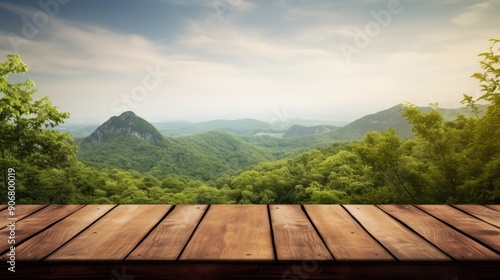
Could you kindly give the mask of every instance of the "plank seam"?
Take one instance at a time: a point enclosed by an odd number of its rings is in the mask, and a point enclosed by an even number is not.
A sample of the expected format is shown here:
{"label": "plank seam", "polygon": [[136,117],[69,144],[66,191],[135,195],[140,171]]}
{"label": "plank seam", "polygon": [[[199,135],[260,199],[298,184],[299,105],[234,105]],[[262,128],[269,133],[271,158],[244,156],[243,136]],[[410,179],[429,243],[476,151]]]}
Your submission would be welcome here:
{"label": "plank seam", "polygon": [[468,237],[482,245],[498,254],[500,254],[500,251],[495,249],[479,239],[471,235],[460,229],[445,221],[417,206],[417,208],[418,208],[428,214],[440,221],[444,223],[450,227],[454,229]]}
{"label": "plank seam", "polygon": [[500,212],[500,211],[498,211],[498,209],[491,207],[493,205],[482,205],[484,206],[495,211],[499,212]]}
{"label": "plank seam", "polygon": [[151,227],[151,228],[141,239],[130,251],[124,258],[122,261],[125,261],[130,255],[151,233],[154,229],[156,229],[159,224],[173,211],[176,206],[177,205],[171,205],[170,209],[162,216],[156,224]]}
{"label": "plank seam", "polygon": [[[434,244],[429,240],[420,234],[404,222],[396,217],[391,215],[391,214],[380,207],[378,206],[380,205],[375,205],[375,207],[376,207],[385,213],[390,217],[401,224],[401,225],[405,227],[412,232],[421,238],[432,246],[436,248],[436,249],[444,254],[450,258],[453,262],[457,262],[458,260],[454,258],[450,255]],[[413,205],[410,206],[414,207]],[[415,207],[415,208],[419,209],[416,207]]]}
{"label": "plank seam", "polygon": [[205,211],[199,220],[197,224],[190,235],[188,239],[181,250],[180,251],[175,261],[179,261],[180,259],[180,258],[187,247],[188,243],[189,244],[198,228],[204,219],[211,207],[211,204],[209,204],[205,210]]}
{"label": "plank seam", "polygon": [[276,244],[275,239],[273,227],[272,222],[271,214],[270,209],[270,205],[268,204],[267,206],[268,218],[270,230],[272,245],[273,250],[273,254],[275,262],[277,262],[278,261]]}
{"label": "plank seam", "polygon": [[301,205],[301,210],[303,211],[309,222],[312,226],[316,232],[322,242],[324,246],[328,251],[333,259],[333,261],[337,261],[333,253],[328,246],[320,232],[312,220],[304,206],[305,205]]}
{"label": "plank seam", "polygon": [[[466,211],[462,209],[457,207],[454,205],[449,205],[452,207],[472,217],[480,220],[493,226],[497,228],[500,228],[500,227],[497,226],[485,220],[480,217]],[[492,208],[486,207],[487,209],[491,209]]]}
{"label": "plank seam", "polygon": [[365,228],[363,224],[352,215],[353,214],[349,212],[347,208],[345,208],[343,204],[339,205],[356,221],[367,234],[385,250],[393,257],[396,262],[402,262],[387,248],[376,238]]}
{"label": "plank seam", "polygon": [[[49,206],[50,205],[42,205],[44,206],[32,212],[24,217],[20,219],[16,220],[16,222],[19,222],[36,213],[37,212],[42,210]],[[0,227],[0,229],[2,229],[6,227],[8,226],[6,225],[2,227]],[[1,211],[5,211],[3,210],[7,211],[7,206],[6,208]]]}
{"label": "plank seam", "polygon": [[[44,257],[39,260],[39,262],[41,262],[48,258],[51,255],[61,248],[74,239],[79,235],[101,219],[118,206],[119,205],[114,205],[114,206],[104,213],[98,218],[91,223],[86,227],[84,228],[67,241],[60,245],[54,250]],[[71,214],[75,213],[83,208],[88,205],[83,205],[85,206],[72,213]],[[62,221],[62,220],[63,219],[59,220]]]}
{"label": "plank seam", "polygon": [[[83,206],[73,211],[59,219],[47,225],[41,229],[28,236],[19,242],[16,239],[16,247],[20,245],[29,240],[35,236],[46,230],[50,228],[56,224],[74,213],[79,210],[86,206],[87,205],[81,205]],[[0,253],[2,254],[6,254],[10,249],[8,249]],[[42,207],[42,209],[45,209],[45,207]],[[39,211],[34,211],[37,212]]]}

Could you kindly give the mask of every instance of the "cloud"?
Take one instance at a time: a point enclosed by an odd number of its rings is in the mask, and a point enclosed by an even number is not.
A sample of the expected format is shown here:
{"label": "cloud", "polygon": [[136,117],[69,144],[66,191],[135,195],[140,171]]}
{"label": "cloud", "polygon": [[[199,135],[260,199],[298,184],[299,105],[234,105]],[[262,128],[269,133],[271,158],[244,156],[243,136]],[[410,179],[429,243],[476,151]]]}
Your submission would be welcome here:
{"label": "cloud", "polygon": [[147,65],[155,65],[166,60],[160,52],[160,47],[142,36],[133,34],[120,34],[95,26],[78,26],[64,20],[52,19],[49,24],[41,29],[39,34],[30,40],[18,34],[7,34],[1,31],[0,48],[1,52],[7,53],[13,51],[12,42],[23,42],[18,44],[20,52],[25,60],[30,63],[32,69],[37,72],[57,74],[72,74],[85,72],[132,73],[143,70]]}
{"label": "cloud", "polygon": [[[478,54],[488,45],[487,39],[498,32],[498,27],[490,24],[493,20],[481,13],[493,9],[488,2],[464,7],[459,13],[451,11],[444,15],[425,6],[412,10],[410,6],[376,37],[348,64],[338,46],[339,42],[353,42],[353,28],[363,28],[370,17],[369,9],[360,11],[358,1],[354,7],[346,5],[333,9],[330,1],[313,2],[298,0],[278,3],[223,0],[219,1],[167,0],[168,9],[174,3],[192,9],[175,22],[175,32],[151,32],[135,34],[123,29],[111,29],[103,25],[81,24],[68,18],[52,17],[33,38],[26,39],[19,31],[23,26],[16,27],[17,35],[0,29],[0,56],[12,52],[12,41],[19,42],[21,57],[29,65],[41,92],[50,94],[55,104],[62,104],[61,109],[78,117],[87,116],[89,111],[105,119],[114,113],[110,108],[114,101],[124,95],[130,95],[133,88],[141,83],[148,67],[154,68],[158,65],[170,74],[159,87],[148,93],[148,97],[133,109],[146,118],[153,115],[159,119],[166,114],[187,119],[205,116],[222,118],[229,115],[237,117],[256,117],[272,113],[272,108],[286,106],[292,114],[300,112],[299,117],[312,117],[338,110],[338,114],[353,114],[349,104],[354,104],[357,110],[369,113],[404,101],[427,102],[459,99],[470,74],[474,72]],[[0,8],[16,15],[30,17],[36,9],[0,2]],[[448,23],[455,19],[461,24],[469,24],[468,29]],[[387,1],[377,0],[373,7],[383,7]],[[139,21],[147,29],[147,21]]]}
{"label": "cloud", "polygon": [[253,30],[250,28],[221,25],[209,20],[203,21],[193,21],[189,22],[185,31],[185,35],[178,38],[177,44],[194,55],[201,57],[224,57],[229,59],[221,60],[236,63],[265,64],[263,65],[293,63],[297,61],[325,56],[330,54],[322,48],[314,45],[306,38],[302,39],[308,44],[294,44],[287,40],[283,40],[279,38],[271,38],[258,30]]}
{"label": "cloud", "polygon": [[43,10],[25,6],[16,5],[0,2],[0,7],[14,14],[27,18],[28,22],[20,21],[16,32],[7,32],[0,29],[0,53],[3,57],[8,53],[19,52],[25,62],[29,64],[31,71],[45,74],[70,75],[89,73],[133,74],[144,72],[146,67],[165,63],[172,58],[165,54],[165,46],[162,46],[139,34],[122,33],[114,31],[95,25],[84,25],[52,15],[46,15],[48,20],[41,25],[36,25],[29,21],[37,13],[44,13]]}
{"label": "cloud", "polygon": [[458,25],[464,26],[466,25],[470,25],[474,24],[478,22],[481,16],[481,14],[491,6],[491,2],[485,2],[473,5],[472,5],[466,8],[467,9],[452,19],[452,22]]}
{"label": "cloud", "polygon": [[32,7],[16,5],[5,2],[1,1],[3,2],[0,2],[0,8],[2,8],[14,14],[19,16],[32,17],[34,13],[35,13],[41,9],[36,9]]}

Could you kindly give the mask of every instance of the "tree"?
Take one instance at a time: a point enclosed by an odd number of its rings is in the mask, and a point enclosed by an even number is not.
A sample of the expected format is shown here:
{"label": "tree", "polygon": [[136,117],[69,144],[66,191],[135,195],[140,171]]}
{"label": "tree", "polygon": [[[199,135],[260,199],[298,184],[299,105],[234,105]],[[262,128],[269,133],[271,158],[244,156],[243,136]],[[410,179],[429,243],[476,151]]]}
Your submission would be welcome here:
{"label": "tree", "polygon": [[436,171],[435,181],[440,185],[448,188],[450,197],[457,197],[457,188],[462,182],[461,176],[458,172],[461,158],[460,153],[463,148],[460,144],[457,129],[451,125],[446,125],[443,121],[443,117],[437,109],[437,104],[432,104],[434,108],[430,113],[423,113],[418,107],[409,104],[403,108],[403,115],[413,126],[413,132],[416,133],[416,138],[422,146],[422,152],[420,158],[433,167]]}
{"label": "tree", "polygon": [[405,203],[410,202],[418,203],[416,192],[407,180],[407,175],[404,159],[404,150],[400,140],[393,128],[381,133],[374,131],[367,133],[362,141],[354,146],[354,150],[361,160],[361,161],[369,166],[390,186],[401,195],[401,202]]}
{"label": "tree", "polygon": [[0,63],[0,97],[0,166],[4,175],[3,182],[7,184],[6,175],[6,168],[15,168],[19,176],[23,174],[23,165],[34,167],[45,170],[67,166],[75,157],[76,148],[70,135],[61,133],[52,129],[69,117],[69,113],[59,112],[47,96],[37,100],[32,99],[36,92],[34,81],[28,80],[18,83],[9,83],[8,78],[9,74],[25,74],[28,70],[28,66],[20,59],[19,55],[7,55],[7,60]]}
{"label": "tree", "polygon": [[498,43],[500,45],[500,39],[491,39],[492,44],[487,52],[478,55],[484,59],[480,62],[481,68],[485,71],[475,73],[471,76],[479,80],[481,89],[483,94],[474,101],[471,96],[465,95],[463,102],[472,108],[476,102],[485,102],[489,104],[486,114],[481,118],[481,122],[477,129],[477,133],[478,147],[481,147],[481,156],[485,159],[491,159],[492,156],[500,154],[500,130],[500,46],[495,45]]}
{"label": "tree", "polygon": [[467,156],[480,166],[478,174],[472,174],[460,189],[464,192],[463,196],[468,202],[472,201],[482,203],[498,203],[500,200],[500,160],[498,156],[500,153],[500,52],[500,39],[491,39],[492,44],[487,52],[478,55],[484,59],[479,63],[484,72],[474,73],[471,77],[476,78],[480,83],[481,90],[483,94],[476,99],[468,95],[464,95],[463,103],[474,110],[479,102],[488,103],[487,113],[478,120],[477,125],[474,130],[474,138],[467,150]]}

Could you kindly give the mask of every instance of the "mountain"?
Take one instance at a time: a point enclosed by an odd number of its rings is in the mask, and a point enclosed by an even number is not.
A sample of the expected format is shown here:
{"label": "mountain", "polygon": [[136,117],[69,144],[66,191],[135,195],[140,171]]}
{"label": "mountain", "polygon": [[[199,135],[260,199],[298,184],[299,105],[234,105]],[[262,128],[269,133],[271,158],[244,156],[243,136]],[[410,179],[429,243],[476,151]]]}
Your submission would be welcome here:
{"label": "mountain", "polygon": [[[330,138],[333,140],[342,141],[361,140],[368,131],[384,131],[390,128],[393,128],[399,137],[408,139],[413,137],[412,127],[402,115],[403,104],[399,104],[388,109],[372,114],[367,115],[350,123],[347,125],[325,135],[332,137]],[[438,108],[438,110],[443,116],[443,121],[451,121],[456,119],[460,114],[470,118],[473,114],[465,107],[460,108],[446,109]],[[425,113],[430,112],[434,108],[428,107],[418,107]],[[485,106],[480,107],[483,113],[485,112]]]}
{"label": "mountain", "polygon": [[119,116],[114,116],[100,126],[89,136],[84,139],[81,144],[87,144],[105,141],[118,136],[134,137],[138,139],[148,141],[152,143],[163,143],[163,137],[156,128],[145,120],[139,117],[130,111],[126,111]]}
{"label": "mountain", "polygon": [[245,135],[254,134],[258,132],[273,132],[269,123],[253,119],[240,119],[238,120],[215,120],[204,122],[195,123],[185,122],[158,122],[152,123],[160,132],[162,134],[168,136],[182,136],[191,135],[204,132],[217,130],[218,131],[223,131],[238,135]]}
{"label": "mountain", "polygon": [[92,134],[99,125],[97,124],[77,124],[65,123],[56,127],[56,130],[63,133],[70,133],[71,136],[76,139],[77,138],[84,138]]}
{"label": "mountain", "polygon": [[[219,131],[223,131],[240,136],[259,135],[273,135],[281,137],[284,132],[290,127],[294,125],[311,126],[323,125],[330,126],[343,126],[348,123],[342,122],[324,120],[302,119],[296,119],[287,121],[278,125],[253,119],[248,119],[226,120],[221,119],[203,122],[194,123],[186,121],[154,122],[149,122],[163,135],[173,137],[186,136],[215,130]],[[71,134],[73,138],[84,138],[92,134],[99,125],[91,123],[65,123],[54,128],[58,131]]]}
{"label": "mountain", "polygon": [[325,125],[309,126],[297,125],[293,125],[287,130],[283,136],[284,137],[291,137],[307,135],[315,135],[327,133],[337,129],[337,127],[329,126]]}
{"label": "mountain", "polygon": [[385,110],[364,116],[333,132],[332,135],[339,140],[357,140],[363,138],[366,133],[373,130],[376,131],[384,131],[390,128],[394,128],[396,132],[400,137],[407,138],[411,138],[412,136],[411,126],[403,117],[401,111],[404,105],[400,104]]}
{"label": "mountain", "polygon": [[225,173],[236,173],[264,161],[271,161],[277,159],[270,150],[253,145],[234,135],[220,131],[212,131],[199,134],[174,138],[163,136],[149,123],[131,112],[127,112],[117,117],[113,117],[100,126],[88,137],[79,144],[78,158],[87,165],[104,168],[117,168],[127,170],[135,170],[141,172],[148,172],[159,177],[169,174],[185,175],[205,180],[214,179]]}
{"label": "mountain", "polygon": [[[325,125],[309,127],[294,125],[288,132],[287,137],[277,137],[269,135],[248,134],[240,135],[234,134],[236,124],[247,124],[238,131],[249,131],[262,125],[255,120],[215,121],[204,123],[204,128],[224,128],[229,131],[233,129],[232,133],[216,130],[184,136],[170,137],[164,136],[149,123],[130,111],[111,118],[95,130],[89,137],[77,142],[79,147],[77,155],[80,160],[89,165],[106,168],[115,168],[145,172],[161,177],[170,174],[184,175],[204,180],[216,179],[223,174],[234,174],[260,163],[293,156],[298,153],[320,147],[325,147],[335,143],[362,139],[366,133],[372,130],[381,131],[393,128],[401,138],[412,138],[411,127],[401,114],[402,104],[388,109],[365,116],[343,127],[337,128]],[[458,109],[440,109],[447,120],[451,120],[460,114],[471,115],[463,108]],[[422,111],[431,111],[430,107],[423,107]]]}

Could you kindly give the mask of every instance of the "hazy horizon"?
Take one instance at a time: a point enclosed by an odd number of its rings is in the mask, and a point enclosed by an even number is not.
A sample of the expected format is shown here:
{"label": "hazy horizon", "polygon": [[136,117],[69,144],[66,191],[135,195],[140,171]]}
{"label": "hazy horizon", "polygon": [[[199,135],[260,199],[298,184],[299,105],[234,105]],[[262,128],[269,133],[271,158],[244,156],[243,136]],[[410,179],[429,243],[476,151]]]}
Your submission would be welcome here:
{"label": "hazy horizon", "polygon": [[60,111],[70,112],[68,123],[101,123],[113,116],[129,110],[150,122],[179,121],[199,122],[221,119],[255,119],[267,122],[279,120],[308,119],[348,122],[405,102],[423,106],[436,101],[444,108],[461,107],[462,92],[479,97],[478,83],[469,76],[479,70],[479,54],[490,46],[488,39],[498,36],[500,29],[496,18],[500,11],[500,1],[410,1],[382,0],[334,2],[328,1],[301,1],[189,0],[105,1],[70,1],[66,0],[14,1],[0,1],[0,60],[4,62],[7,54],[18,53],[30,69],[26,77],[13,76],[15,80],[29,78],[36,82],[39,97],[49,96]]}

